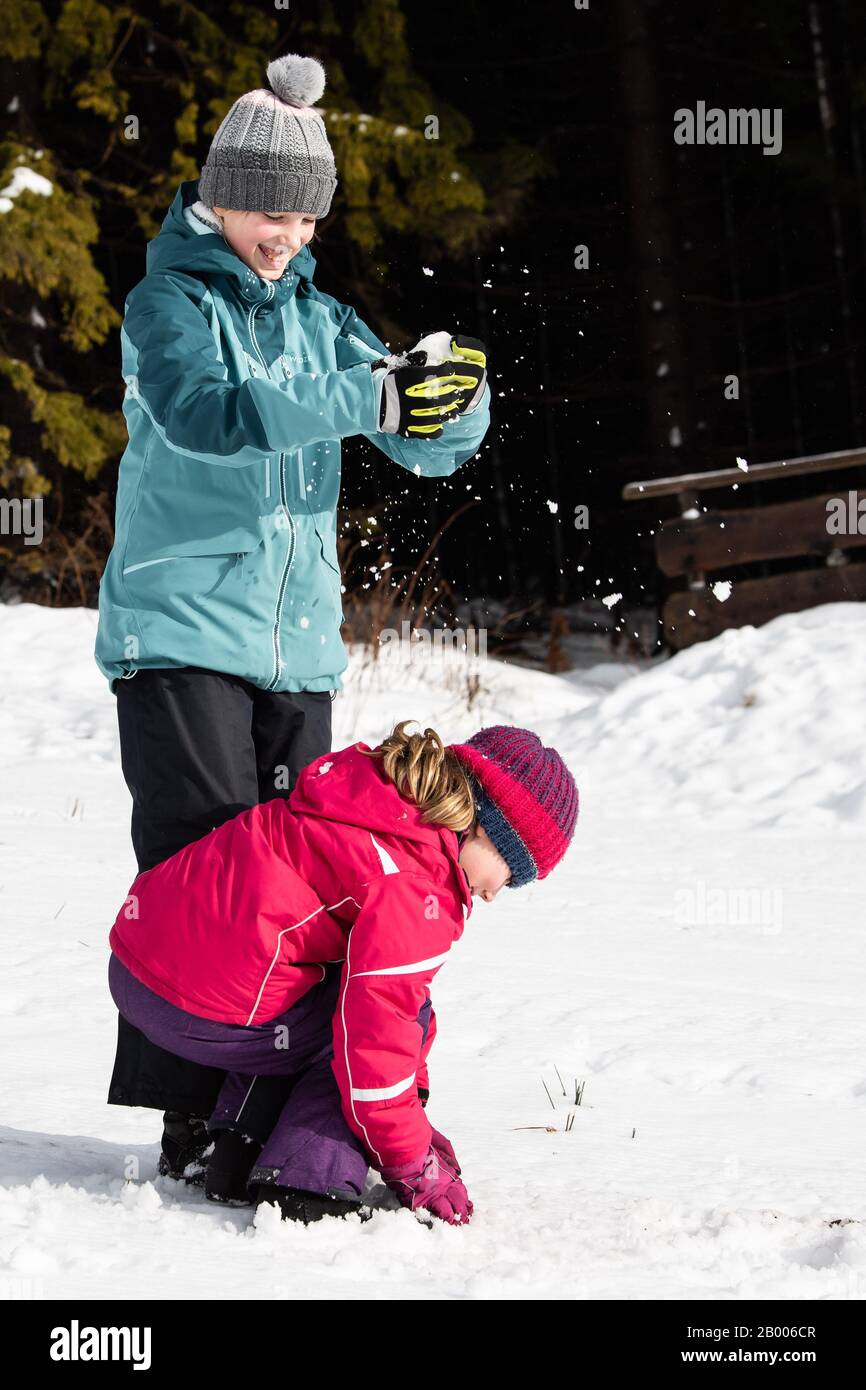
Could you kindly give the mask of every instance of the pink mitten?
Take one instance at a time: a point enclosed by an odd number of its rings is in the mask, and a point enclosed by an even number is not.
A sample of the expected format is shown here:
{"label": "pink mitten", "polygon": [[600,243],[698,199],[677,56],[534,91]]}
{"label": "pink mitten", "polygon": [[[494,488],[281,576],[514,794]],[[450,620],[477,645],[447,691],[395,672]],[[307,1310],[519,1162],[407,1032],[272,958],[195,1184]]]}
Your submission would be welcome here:
{"label": "pink mitten", "polygon": [[380,1169],[382,1178],[404,1206],[414,1211],[423,1208],[450,1224],[466,1224],[471,1217],[473,1205],[463,1184],[456,1175],[454,1165],[431,1144],[427,1153],[418,1159],[399,1165],[386,1166]]}

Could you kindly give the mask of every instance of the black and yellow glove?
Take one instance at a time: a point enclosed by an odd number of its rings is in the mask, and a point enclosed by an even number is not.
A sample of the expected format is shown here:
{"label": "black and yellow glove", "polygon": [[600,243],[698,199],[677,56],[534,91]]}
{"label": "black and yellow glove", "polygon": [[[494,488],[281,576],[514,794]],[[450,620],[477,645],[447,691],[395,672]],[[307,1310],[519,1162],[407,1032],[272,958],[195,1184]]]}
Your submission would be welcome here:
{"label": "black and yellow glove", "polygon": [[442,435],[444,423],[449,419],[473,410],[481,399],[486,383],[486,351],[479,339],[444,333],[430,334],[403,356],[372,362],[372,369],[386,365],[390,370],[383,381],[378,429],[386,433],[398,433],[406,437],[436,438]]}

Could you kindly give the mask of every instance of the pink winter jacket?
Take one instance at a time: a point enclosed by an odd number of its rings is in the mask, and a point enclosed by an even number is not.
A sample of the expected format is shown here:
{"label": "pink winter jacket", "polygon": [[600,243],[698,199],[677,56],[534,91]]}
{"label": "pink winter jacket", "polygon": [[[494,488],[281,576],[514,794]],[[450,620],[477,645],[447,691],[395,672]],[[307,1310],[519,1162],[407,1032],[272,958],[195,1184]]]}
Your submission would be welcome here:
{"label": "pink winter jacket", "polygon": [[[136,878],[110,932],[110,947],[134,976],[159,995],[190,1013],[225,1023],[260,1026],[285,1011],[325,975],[322,962],[343,961],[341,985],[333,1022],[334,1070],[347,1122],[378,1169],[425,1154],[433,1131],[417,1094],[427,1088],[427,1054],[436,1031],[428,987],[472,910],[472,895],[458,859],[457,835],[447,828],[422,824],[420,809],[383,774],[380,759],[362,756],[360,743],[320,757],[303,770],[288,800],[277,798],[246,810]],[[426,1039],[422,1039],[423,1015],[429,1014]]]}

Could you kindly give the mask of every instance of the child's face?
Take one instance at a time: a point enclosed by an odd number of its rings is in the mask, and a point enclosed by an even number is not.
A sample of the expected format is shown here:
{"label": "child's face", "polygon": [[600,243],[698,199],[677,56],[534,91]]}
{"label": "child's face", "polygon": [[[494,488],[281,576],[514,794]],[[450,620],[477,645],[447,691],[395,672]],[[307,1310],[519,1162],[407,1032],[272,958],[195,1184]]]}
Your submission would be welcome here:
{"label": "child's face", "polygon": [[478,895],[486,902],[492,901],[500,889],[511,877],[510,867],[498,851],[480,824],[476,822],[472,828],[459,853],[459,862],[466,873],[473,896]]}
{"label": "child's face", "polygon": [[[278,280],[290,261],[311,238],[315,230],[316,219],[308,214],[289,212],[277,214],[236,210],[214,207],[214,211],[223,219],[225,239],[240,258],[263,280]],[[274,254],[270,254],[264,248],[269,248]]]}

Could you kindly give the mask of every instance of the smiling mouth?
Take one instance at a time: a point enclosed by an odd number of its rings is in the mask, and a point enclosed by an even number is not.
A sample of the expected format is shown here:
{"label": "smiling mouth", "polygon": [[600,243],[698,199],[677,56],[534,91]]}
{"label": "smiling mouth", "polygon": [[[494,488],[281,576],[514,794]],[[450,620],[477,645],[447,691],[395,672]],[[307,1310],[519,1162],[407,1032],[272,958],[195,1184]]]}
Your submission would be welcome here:
{"label": "smiling mouth", "polygon": [[289,258],[289,253],[288,248],[269,248],[259,243],[256,248],[268,264],[275,266],[285,264]]}

